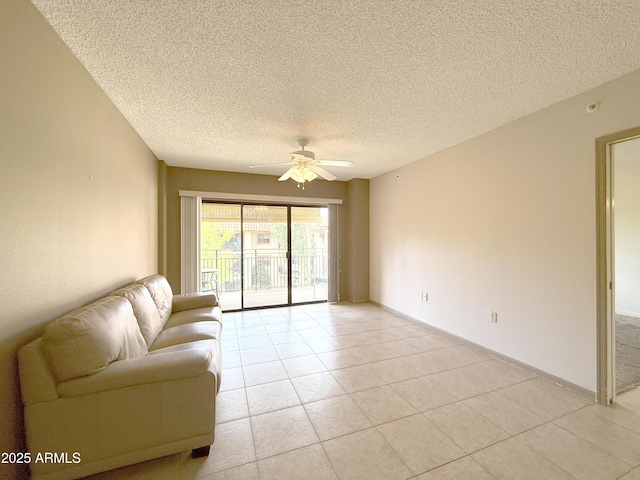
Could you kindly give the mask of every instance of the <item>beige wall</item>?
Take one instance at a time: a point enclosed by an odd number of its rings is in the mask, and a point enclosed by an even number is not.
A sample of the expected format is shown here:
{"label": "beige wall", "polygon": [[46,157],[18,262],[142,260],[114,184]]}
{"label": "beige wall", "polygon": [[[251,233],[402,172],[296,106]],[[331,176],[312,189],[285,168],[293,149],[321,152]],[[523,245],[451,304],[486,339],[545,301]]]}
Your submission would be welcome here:
{"label": "beige wall", "polygon": [[[371,299],[377,302],[516,359],[594,392],[596,388],[596,303],[595,138],[637,126],[640,107],[640,70],[370,181],[371,235],[370,243]],[[601,103],[597,111],[586,115],[585,107],[596,100]],[[498,312],[498,324],[489,323],[491,310]],[[429,292],[429,302],[421,302],[421,291]]]}
{"label": "beige wall", "polygon": [[[24,451],[24,441],[16,362],[16,350],[42,332],[43,325],[62,313],[98,297],[136,278],[156,272],[157,266],[157,160],[68,49],[30,3],[22,0],[3,0],[0,4],[0,196],[0,271],[3,279],[0,299],[0,452]],[[0,463],[0,478],[23,478],[24,471]]]}
{"label": "beige wall", "polygon": [[369,228],[369,180],[355,179],[347,184],[345,208],[343,210],[343,220],[348,236],[344,237],[341,244],[343,255],[350,259],[350,267],[345,273],[343,280],[346,284],[347,297],[354,303],[369,301],[369,245],[368,238],[363,238],[362,233],[367,232]]}
{"label": "beige wall", "polygon": [[[179,292],[180,288],[180,206],[179,191],[184,190],[292,197],[305,198],[319,198],[342,199],[341,230],[340,289],[341,300],[357,301],[368,300],[368,262],[362,260],[362,251],[368,251],[368,180],[355,179],[348,182],[316,180],[306,185],[305,190],[298,189],[294,181],[278,182],[276,176],[237,173],[172,167],[168,167],[160,160],[160,171],[166,170],[166,184],[159,189],[165,192],[166,243],[160,247],[160,256],[166,258],[166,266],[164,273],[169,280],[174,291]],[[350,221],[350,214],[344,212],[362,212],[362,217],[356,224]],[[344,246],[353,243],[363,246],[359,253]]]}

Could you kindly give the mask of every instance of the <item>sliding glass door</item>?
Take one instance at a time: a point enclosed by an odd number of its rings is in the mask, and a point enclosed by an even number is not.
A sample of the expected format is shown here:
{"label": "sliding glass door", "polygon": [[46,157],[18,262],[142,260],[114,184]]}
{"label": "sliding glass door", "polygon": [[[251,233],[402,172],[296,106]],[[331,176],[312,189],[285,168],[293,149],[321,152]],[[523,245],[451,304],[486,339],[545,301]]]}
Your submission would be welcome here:
{"label": "sliding glass door", "polygon": [[243,308],[265,307],[288,304],[289,293],[288,268],[288,209],[284,206],[250,205],[243,205],[243,220],[242,224],[243,234]]}
{"label": "sliding glass door", "polygon": [[214,291],[218,296],[220,303],[225,310],[237,310],[242,308],[242,205],[213,203],[203,203],[201,207],[201,291]]}
{"label": "sliding glass door", "polygon": [[296,206],[214,203],[204,202],[202,206],[201,233],[201,259],[202,291],[214,291],[218,294],[222,307],[225,311],[323,301],[327,301],[328,279],[328,230],[327,207],[300,207]]}
{"label": "sliding glass door", "polygon": [[291,207],[292,295],[291,304],[327,300],[328,270],[328,220],[327,207]]}

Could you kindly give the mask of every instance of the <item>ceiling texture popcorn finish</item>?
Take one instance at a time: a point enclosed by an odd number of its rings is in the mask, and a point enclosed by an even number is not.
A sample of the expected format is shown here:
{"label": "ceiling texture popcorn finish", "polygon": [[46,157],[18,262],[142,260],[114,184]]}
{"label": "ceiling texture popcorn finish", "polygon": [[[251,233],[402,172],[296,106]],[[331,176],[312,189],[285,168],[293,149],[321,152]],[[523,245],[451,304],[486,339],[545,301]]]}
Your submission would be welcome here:
{"label": "ceiling texture popcorn finish", "polygon": [[[297,138],[310,138],[318,158],[354,161],[355,168],[330,170],[341,179],[370,178],[414,161],[640,68],[640,3],[636,0],[546,0],[528,1],[410,0],[234,1],[182,0],[31,0],[156,155],[170,165],[247,173],[251,164],[287,161]],[[259,173],[281,175],[281,167],[268,167]]]}

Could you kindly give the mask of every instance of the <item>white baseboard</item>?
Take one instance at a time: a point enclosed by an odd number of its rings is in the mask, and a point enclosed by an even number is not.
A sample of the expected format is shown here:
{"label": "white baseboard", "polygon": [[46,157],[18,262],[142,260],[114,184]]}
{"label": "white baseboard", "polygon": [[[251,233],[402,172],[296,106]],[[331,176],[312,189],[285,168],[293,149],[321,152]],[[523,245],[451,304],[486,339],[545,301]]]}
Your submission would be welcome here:
{"label": "white baseboard", "polygon": [[357,299],[355,300],[345,296],[340,298],[339,302],[346,302],[354,304],[370,303],[374,303],[375,305],[375,302],[373,302],[367,298],[365,299]]}

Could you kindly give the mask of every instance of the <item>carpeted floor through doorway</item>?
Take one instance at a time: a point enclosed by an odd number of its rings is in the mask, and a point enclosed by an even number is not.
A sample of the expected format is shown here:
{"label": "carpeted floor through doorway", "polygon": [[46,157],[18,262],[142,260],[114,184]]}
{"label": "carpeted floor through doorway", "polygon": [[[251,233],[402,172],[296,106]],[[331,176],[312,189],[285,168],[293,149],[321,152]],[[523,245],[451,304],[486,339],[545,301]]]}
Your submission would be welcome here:
{"label": "carpeted floor through doorway", "polygon": [[640,318],[615,314],[616,350],[616,389],[618,394],[622,393],[635,387],[640,385]]}

